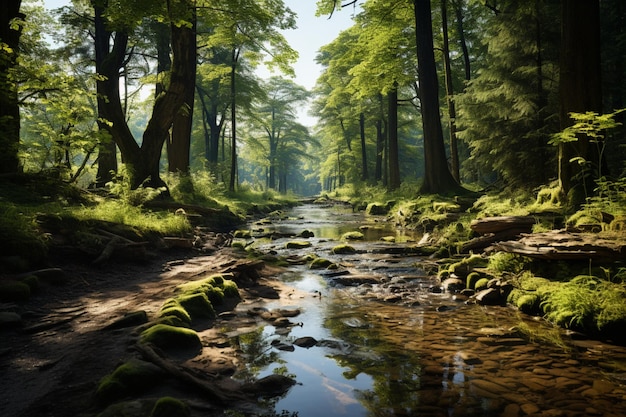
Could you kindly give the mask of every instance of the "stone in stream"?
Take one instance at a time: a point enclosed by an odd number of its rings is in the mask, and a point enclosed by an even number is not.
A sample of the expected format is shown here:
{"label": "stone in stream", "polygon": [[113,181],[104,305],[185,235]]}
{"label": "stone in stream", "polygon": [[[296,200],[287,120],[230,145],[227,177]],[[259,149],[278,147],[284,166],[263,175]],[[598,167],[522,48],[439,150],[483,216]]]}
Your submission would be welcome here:
{"label": "stone in stream", "polygon": [[308,336],[304,336],[306,337],[301,337],[294,340],[293,344],[297,346],[305,348],[309,348],[314,346],[318,343],[316,339],[312,337]]}
{"label": "stone in stream", "polygon": [[465,289],[465,283],[460,279],[455,277],[451,277],[446,279],[442,282],[442,286],[446,292],[454,293],[459,292]]}

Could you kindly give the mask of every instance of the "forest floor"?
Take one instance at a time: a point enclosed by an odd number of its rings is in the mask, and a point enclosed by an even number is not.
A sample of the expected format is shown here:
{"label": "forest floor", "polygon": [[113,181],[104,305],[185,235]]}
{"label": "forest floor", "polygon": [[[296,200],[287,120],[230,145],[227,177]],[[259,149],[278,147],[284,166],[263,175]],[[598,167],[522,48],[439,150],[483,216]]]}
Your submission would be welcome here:
{"label": "forest floor", "polygon": [[[128,313],[140,310],[146,311],[149,318],[154,317],[166,299],[172,295],[176,285],[207,273],[221,273],[238,261],[239,256],[230,249],[224,248],[211,255],[180,249],[160,251],[141,263],[110,261],[98,267],[65,259],[52,266],[61,268],[65,277],[64,285],[44,285],[27,303],[16,305],[0,304],[0,311],[16,311],[22,318],[20,325],[12,329],[0,329],[0,415],[8,417],[31,416],[85,416],[97,414],[103,409],[95,403],[94,396],[100,380],[129,358],[138,356],[134,349],[137,334],[128,329],[104,330],[107,325]],[[254,279],[248,279],[245,287],[240,285],[241,303],[262,303],[265,298],[280,298],[280,283],[271,278],[278,271],[264,265]],[[238,364],[235,350],[221,345],[217,348],[203,350],[204,372],[228,376]],[[203,415],[211,415],[218,410],[209,403],[195,404],[203,409]],[[203,332],[203,345],[212,330],[216,332],[219,326],[215,325],[208,332]],[[249,320],[244,317],[240,326],[250,325]]]}

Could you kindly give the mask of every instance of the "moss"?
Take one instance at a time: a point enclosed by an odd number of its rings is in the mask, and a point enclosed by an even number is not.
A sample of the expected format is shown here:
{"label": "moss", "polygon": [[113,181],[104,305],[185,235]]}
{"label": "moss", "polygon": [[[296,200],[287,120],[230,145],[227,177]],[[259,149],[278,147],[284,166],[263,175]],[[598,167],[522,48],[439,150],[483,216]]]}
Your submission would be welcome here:
{"label": "moss", "polygon": [[231,297],[238,298],[239,294],[238,289],[234,281],[224,279],[224,275],[232,278],[232,274],[217,274],[201,279],[178,285],[176,290],[184,295],[201,294],[206,295],[210,302],[216,305],[223,303],[225,297]]}
{"label": "moss", "polygon": [[333,247],[331,251],[334,254],[352,254],[356,252],[356,250],[353,246],[346,244],[341,244]]}
{"label": "moss", "polygon": [[384,242],[393,243],[396,241],[396,237],[394,236],[384,236],[383,238],[382,236],[380,240]]}
{"label": "moss", "polygon": [[310,265],[309,264],[310,269],[321,269],[328,268],[331,264],[332,266],[332,261],[322,258],[317,258],[312,261]]}
{"label": "moss", "polygon": [[189,314],[180,304],[176,303],[176,305],[167,305],[162,308],[159,314],[159,318],[171,316],[175,317],[180,320],[180,322],[185,324],[185,327],[188,327],[191,323],[191,317]]}
{"label": "moss", "polygon": [[486,289],[489,282],[489,279],[487,278],[480,278],[476,283],[474,289],[478,291],[484,289]]}
{"label": "moss", "polygon": [[193,319],[204,318],[211,318],[215,317],[215,311],[206,294],[202,293],[192,293],[194,294],[182,295],[176,298],[178,302]]}
{"label": "moss", "polygon": [[156,366],[150,363],[136,359],[132,359],[117,367],[113,373],[106,376],[101,380],[96,392],[96,397],[100,403],[109,403],[120,399],[130,395],[142,393],[153,387],[161,381],[163,377],[163,372]]}
{"label": "moss", "polygon": [[4,281],[0,283],[0,302],[22,302],[26,301],[30,298],[31,294],[31,288],[26,283],[18,281]]}
{"label": "moss", "polygon": [[537,294],[529,293],[520,295],[515,302],[516,307],[521,311],[527,314],[535,315],[541,313],[540,303],[541,299]]}
{"label": "moss", "polygon": [[307,241],[290,241],[286,243],[285,244],[285,248],[290,249],[301,249],[306,248],[312,246],[312,243]]}
{"label": "moss", "polygon": [[503,252],[498,252],[490,256],[487,266],[490,269],[496,272],[503,272],[520,273],[528,268],[530,264],[530,259],[519,255]]}
{"label": "moss", "polygon": [[244,241],[238,240],[234,240],[233,242],[232,240],[231,247],[233,248],[241,250],[245,250],[246,246],[246,242]]}
{"label": "moss", "polygon": [[475,272],[471,272],[471,273],[467,275],[466,282],[466,287],[470,289],[474,289],[479,279],[481,279],[481,275],[479,273]]}
{"label": "moss", "polygon": [[155,403],[154,407],[151,412],[150,417],[187,417],[191,416],[191,412],[187,404],[182,401],[172,397],[162,397]]}
{"label": "moss", "polygon": [[363,240],[364,238],[364,234],[360,232],[356,231],[352,231],[354,232],[348,232],[344,233],[341,237],[341,240]]}
{"label": "moss", "polygon": [[545,278],[537,277],[531,275],[533,274],[523,274],[519,281],[519,287],[526,291],[535,291],[542,287],[546,286],[551,284],[551,281]]}
{"label": "moss", "polygon": [[140,341],[143,343],[149,343],[163,349],[170,349],[174,348],[185,349],[197,349],[201,348],[201,342],[197,332],[191,329],[171,326],[164,324],[157,324],[143,331],[140,336]]}
{"label": "moss", "polygon": [[251,232],[248,230],[237,230],[233,233],[233,237],[236,238],[247,239],[251,238]]}
{"label": "moss", "polygon": [[368,215],[385,215],[389,212],[390,208],[390,205],[376,202],[372,203],[369,203],[366,208],[365,210]]}

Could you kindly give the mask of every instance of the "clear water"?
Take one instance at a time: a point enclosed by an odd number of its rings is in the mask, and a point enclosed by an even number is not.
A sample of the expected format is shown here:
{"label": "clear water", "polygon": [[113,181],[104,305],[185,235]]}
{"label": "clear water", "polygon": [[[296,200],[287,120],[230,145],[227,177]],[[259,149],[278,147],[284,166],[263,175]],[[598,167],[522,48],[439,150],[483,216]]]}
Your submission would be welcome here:
{"label": "clear water", "polygon": [[[282,276],[284,282],[306,295],[292,299],[292,305],[301,309],[303,313],[292,320],[302,324],[287,331],[268,325],[243,339],[242,349],[250,359],[248,370],[255,378],[278,372],[293,376],[298,383],[274,403],[276,411],[297,412],[299,417],[372,416],[582,416],[587,415],[626,416],[626,349],[598,342],[571,340],[541,320],[524,316],[509,308],[468,305],[454,300],[450,294],[431,294],[427,289],[432,283],[415,265],[417,258],[373,253],[381,236],[396,235],[395,228],[380,218],[367,218],[348,209],[302,206],[291,211],[288,218],[270,227],[283,233],[298,233],[306,229],[314,232],[313,247],[295,252],[308,253],[313,251],[338,263],[353,274],[383,276],[385,281],[402,280],[412,284],[417,302],[409,306],[380,301],[375,295],[392,287],[374,284],[357,287],[332,286],[323,271],[310,270],[305,266],[295,266]],[[351,242],[360,252],[347,256],[333,256],[329,250],[346,231],[363,230],[377,230],[361,242]],[[272,346],[273,341],[289,342],[309,335],[320,342],[317,346],[284,351]],[[257,244],[261,248],[287,255],[293,252],[284,248],[284,239]],[[522,324],[535,332],[535,341],[530,340],[512,329]],[[286,306],[269,303],[267,309]],[[420,238],[409,234],[408,241]]]}

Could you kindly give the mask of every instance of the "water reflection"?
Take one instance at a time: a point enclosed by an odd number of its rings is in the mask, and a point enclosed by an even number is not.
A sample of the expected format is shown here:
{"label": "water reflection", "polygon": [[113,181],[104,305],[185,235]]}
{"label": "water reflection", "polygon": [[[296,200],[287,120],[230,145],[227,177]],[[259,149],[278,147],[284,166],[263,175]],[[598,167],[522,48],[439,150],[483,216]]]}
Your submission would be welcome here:
{"label": "water reflection", "polygon": [[[612,416],[626,415],[626,389],[623,384],[626,367],[626,349],[592,341],[574,341],[563,339],[571,348],[565,351],[561,345],[534,342],[517,330],[521,321],[534,332],[545,331],[562,334],[544,323],[523,317],[511,309],[500,307],[487,308],[457,303],[447,296],[427,293],[428,283],[417,280],[413,289],[419,292],[419,304],[410,307],[369,299],[368,295],[382,291],[380,285],[358,288],[334,287],[314,271],[298,265],[285,275],[286,283],[312,296],[292,301],[304,313],[297,318],[304,326],[291,328],[288,333],[279,334],[273,326],[266,326],[248,339],[240,337],[239,345],[251,361],[249,372],[259,378],[273,372],[287,372],[299,382],[287,395],[276,403],[276,410],[298,411],[299,417],[368,416],[511,416],[534,415],[569,416],[597,415]],[[286,220],[285,231],[298,232],[305,228],[312,230],[322,239],[340,235],[344,229],[341,222],[347,221],[351,230],[359,224],[358,217],[347,211],[330,213],[305,207],[294,210],[296,220]],[[370,251],[341,260],[360,273],[397,277],[412,270],[415,259],[399,257],[390,262],[388,258],[378,260]],[[272,347],[272,341],[289,342],[304,336],[314,336],[320,343],[311,349],[296,348],[291,352],[279,351]]]}

